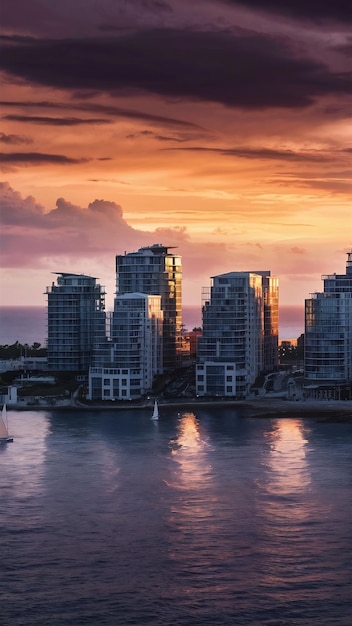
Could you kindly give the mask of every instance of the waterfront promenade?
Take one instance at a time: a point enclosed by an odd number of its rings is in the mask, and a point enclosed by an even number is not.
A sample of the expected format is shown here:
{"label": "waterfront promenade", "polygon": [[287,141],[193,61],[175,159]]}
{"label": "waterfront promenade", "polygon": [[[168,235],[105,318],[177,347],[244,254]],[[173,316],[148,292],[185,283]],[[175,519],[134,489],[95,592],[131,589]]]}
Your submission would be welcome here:
{"label": "waterfront promenade", "polygon": [[[158,401],[161,410],[176,407],[181,411],[189,411],[205,407],[227,407],[240,410],[245,417],[268,417],[319,416],[325,419],[335,419],[352,420],[352,401],[318,400],[290,400],[285,398],[261,397],[257,399],[244,400],[206,399],[181,397],[177,399],[167,399],[160,397]],[[107,402],[101,403],[83,402],[74,397],[70,399],[56,400],[54,404],[43,400],[36,402],[32,399],[24,400],[8,407],[18,410],[54,410],[58,409],[77,410],[116,410],[151,410],[154,400],[150,399],[144,402]]]}

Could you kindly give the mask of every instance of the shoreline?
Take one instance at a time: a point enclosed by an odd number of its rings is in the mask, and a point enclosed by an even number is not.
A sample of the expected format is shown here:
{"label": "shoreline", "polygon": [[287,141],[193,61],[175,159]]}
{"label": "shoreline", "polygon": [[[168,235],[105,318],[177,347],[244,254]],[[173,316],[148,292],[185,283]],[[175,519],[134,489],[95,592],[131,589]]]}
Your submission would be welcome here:
{"label": "shoreline", "polygon": [[[159,399],[159,408],[164,409],[176,408],[183,409],[199,409],[203,407],[211,407],[232,408],[243,410],[245,417],[257,418],[284,417],[288,418],[302,414],[306,416],[326,417],[334,415],[336,419],[352,419],[352,401],[348,400],[343,401],[327,400],[287,400],[280,398],[270,398],[254,400],[218,400],[180,399],[176,402]],[[123,405],[117,403],[105,404],[94,404],[88,405],[63,401],[54,405],[32,404],[18,404],[8,405],[8,410],[29,411],[35,411],[39,410],[50,411],[62,410],[75,412],[80,411],[109,411],[140,410],[149,411],[153,407],[150,402],[142,404],[127,403]]]}

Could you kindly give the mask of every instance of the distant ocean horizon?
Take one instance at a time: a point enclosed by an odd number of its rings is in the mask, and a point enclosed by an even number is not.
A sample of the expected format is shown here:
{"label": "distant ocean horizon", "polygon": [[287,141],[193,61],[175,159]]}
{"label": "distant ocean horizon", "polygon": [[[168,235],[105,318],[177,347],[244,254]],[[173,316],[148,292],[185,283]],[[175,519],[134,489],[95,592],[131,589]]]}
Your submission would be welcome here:
{"label": "distant ocean horizon", "polygon": [[[18,341],[23,344],[27,343],[32,346],[34,342],[38,342],[44,346],[47,340],[47,311],[46,307],[36,306],[0,306],[0,345],[10,345]],[[294,305],[295,306],[284,306],[280,307],[280,327],[279,338],[282,340],[295,339],[304,332],[304,322],[303,307]],[[197,305],[184,305],[182,310],[184,327],[188,330],[202,326],[201,311],[201,307]]]}

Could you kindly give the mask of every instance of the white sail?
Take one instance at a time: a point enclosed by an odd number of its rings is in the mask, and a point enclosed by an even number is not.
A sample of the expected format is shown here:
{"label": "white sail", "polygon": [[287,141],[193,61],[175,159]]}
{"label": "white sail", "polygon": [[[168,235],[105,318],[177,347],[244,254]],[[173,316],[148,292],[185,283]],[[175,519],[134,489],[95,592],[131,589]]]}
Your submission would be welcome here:
{"label": "white sail", "polygon": [[7,438],[8,436],[7,417],[6,405],[4,403],[0,419],[0,439],[3,438]]}
{"label": "white sail", "polygon": [[154,407],[153,414],[151,419],[154,420],[158,420],[159,418],[159,414],[157,400],[155,400],[154,405]]}

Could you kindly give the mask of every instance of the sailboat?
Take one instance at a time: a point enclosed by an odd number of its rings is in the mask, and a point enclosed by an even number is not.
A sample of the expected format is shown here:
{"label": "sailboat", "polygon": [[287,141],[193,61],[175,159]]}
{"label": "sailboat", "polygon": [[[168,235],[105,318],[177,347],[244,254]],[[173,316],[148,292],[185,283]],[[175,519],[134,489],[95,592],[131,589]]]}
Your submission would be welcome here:
{"label": "sailboat", "polygon": [[6,443],[13,442],[13,438],[9,436],[8,432],[7,417],[7,411],[6,406],[4,403],[0,419],[0,444],[2,444]]}
{"label": "sailboat", "polygon": [[155,400],[154,404],[154,408],[153,413],[151,419],[155,421],[159,419],[159,413],[157,400]]}

